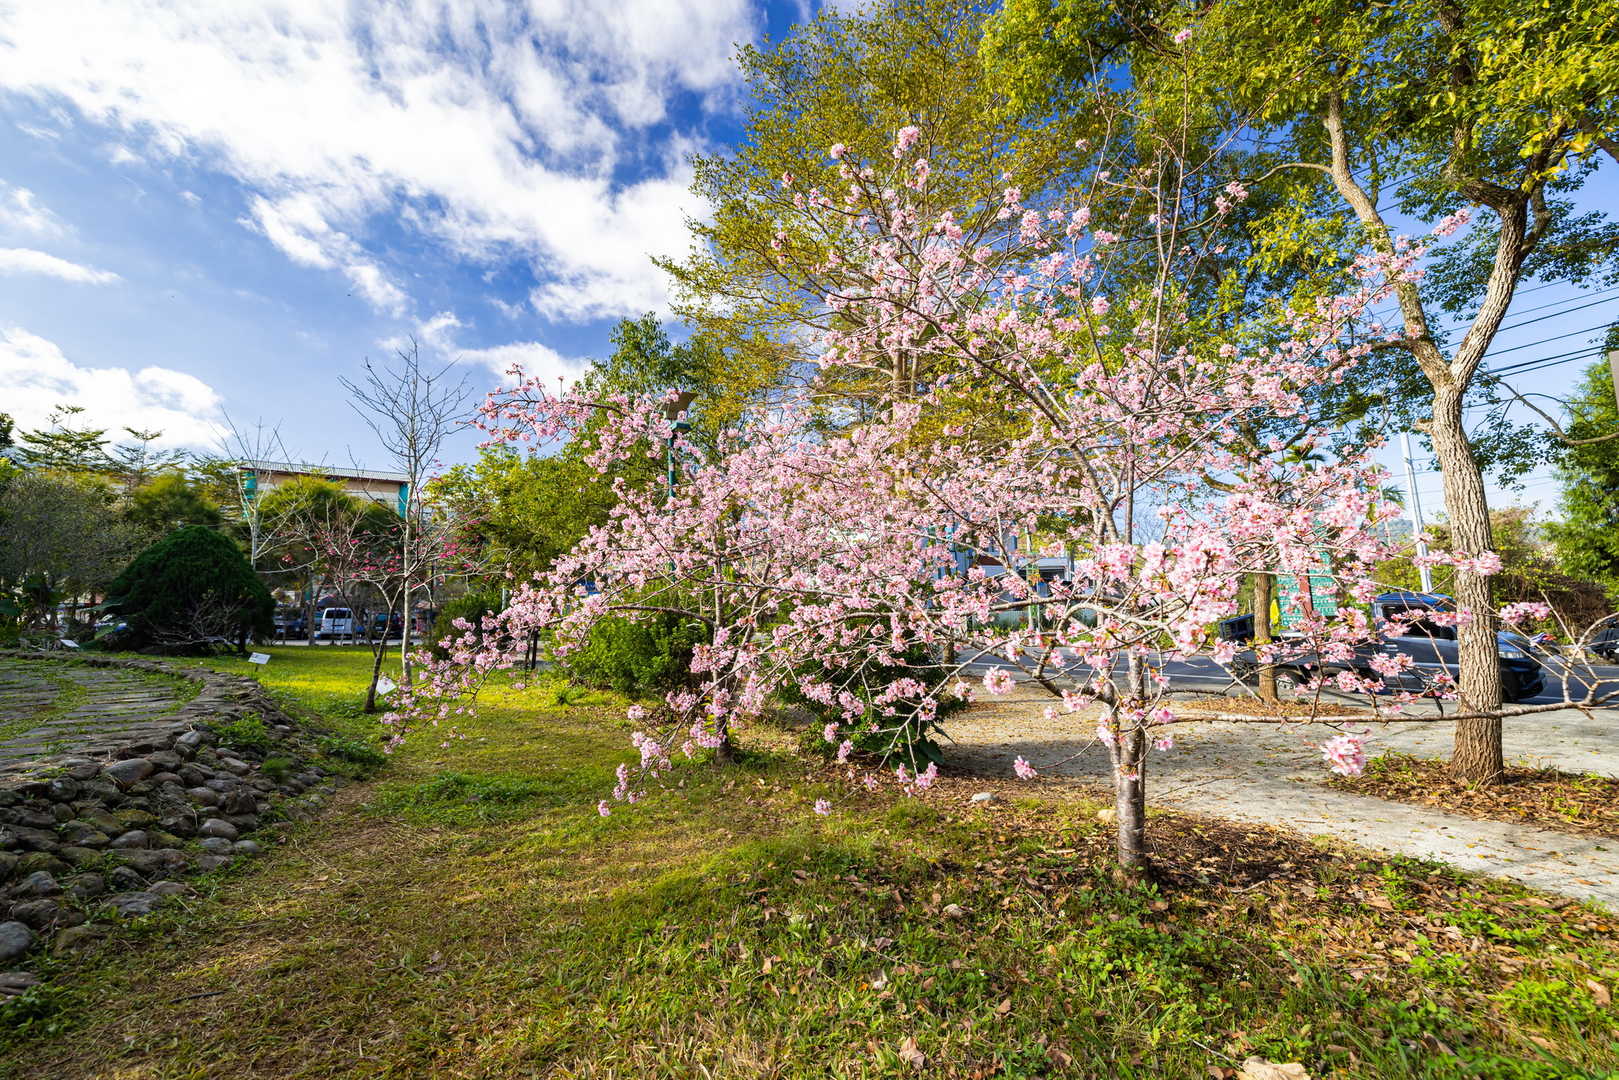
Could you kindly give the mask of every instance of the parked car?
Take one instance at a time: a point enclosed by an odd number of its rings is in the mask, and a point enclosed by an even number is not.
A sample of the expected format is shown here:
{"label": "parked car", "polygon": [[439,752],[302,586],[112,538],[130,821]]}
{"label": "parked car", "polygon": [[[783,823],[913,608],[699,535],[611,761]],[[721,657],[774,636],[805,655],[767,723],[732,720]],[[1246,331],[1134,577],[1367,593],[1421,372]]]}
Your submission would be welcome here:
{"label": "parked car", "polygon": [[307,636],[307,623],[303,610],[290,608],[279,609],[274,618],[274,637],[284,640],[303,638]]}
{"label": "parked car", "polygon": [[400,636],[403,626],[402,616],[396,612],[392,613],[378,612],[371,615],[369,622],[370,628],[370,635],[374,638],[382,637],[391,638]]}
{"label": "parked car", "polygon": [[345,607],[330,607],[320,609],[316,616],[316,637],[331,639],[343,637],[354,637],[358,632],[359,626],[350,609]]}
{"label": "parked car", "polygon": [[[1453,684],[1459,677],[1458,645],[1455,628],[1421,616],[1425,613],[1444,613],[1454,609],[1453,600],[1440,594],[1397,592],[1377,596],[1372,605],[1374,624],[1393,618],[1394,629],[1380,641],[1357,647],[1352,660],[1322,662],[1317,654],[1308,651],[1284,657],[1276,663],[1278,690],[1284,697],[1296,694],[1318,674],[1330,676],[1349,669],[1361,677],[1381,680],[1388,689],[1421,693],[1432,691],[1441,674]],[[1498,636],[1499,666],[1505,700],[1515,702],[1533,698],[1544,690],[1545,678],[1542,666],[1529,642],[1521,635],[1503,631]],[[1409,656],[1411,661],[1398,676],[1382,676],[1369,663],[1378,656]],[[1250,678],[1257,669],[1253,652],[1239,654],[1240,674]]]}
{"label": "parked car", "polygon": [[1610,616],[1608,620],[1593,631],[1586,644],[1586,650],[1607,663],[1619,663],[1619,616]]}

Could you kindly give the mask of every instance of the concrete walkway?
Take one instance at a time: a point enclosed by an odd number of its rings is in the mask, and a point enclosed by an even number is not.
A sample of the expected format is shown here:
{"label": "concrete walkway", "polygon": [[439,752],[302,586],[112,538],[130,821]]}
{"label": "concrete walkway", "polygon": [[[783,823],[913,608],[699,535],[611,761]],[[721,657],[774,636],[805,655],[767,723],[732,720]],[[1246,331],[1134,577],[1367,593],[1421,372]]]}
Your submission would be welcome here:
{"label": "concrete walkway", "polygon": [[[1327,789],[1321,782],[1329,776],[1317,746],[1336,732],[1325,725],[1300,725],[1285,729],[1272,725],[1211,722],[1175,726],[1176,747],[1150,755],[1148,778],[1148,802],[1227,819],[1289,827],[1307,835],[1326,835],[1381,851],[1444,861],[1460,868],[1509,878],[1546,892],[1619,907],[1619,840],[1483,820]],[[1105,749],[1094,738],[1094,713],[1044,719],[1048,699],[1021,685],[1013,696],[979,704],[949,724],[956,745],[945,748],[949,763],[993,776],[1011,775],[1011,761],[1021,754],[1045,774],[1112,784]],[[1604,709],[1592,719],[1571,710],[1507,721],[1505,747],[1509,761],[1619,776],[1619,710]],[[1392,750],[1428,757],[1448,757],[1454,725],[1440,720],[1431,724],[1373,724],[1366,743],[1369,756]]]}

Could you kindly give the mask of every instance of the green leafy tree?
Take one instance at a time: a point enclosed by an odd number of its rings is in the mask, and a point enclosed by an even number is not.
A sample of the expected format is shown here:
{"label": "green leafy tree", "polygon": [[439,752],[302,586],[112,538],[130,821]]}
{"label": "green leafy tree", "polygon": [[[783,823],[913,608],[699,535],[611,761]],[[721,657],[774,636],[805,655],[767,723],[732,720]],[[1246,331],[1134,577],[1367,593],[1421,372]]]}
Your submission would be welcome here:
{"label": "green leafy tree", "polygon": [[[753,105],[736,150],[694,159],[694,192],[714,208],[711,217],[690,223],[695,242],[687,258],[664,262],[679,286],[677,310],[724,346],[733,366],[726,371],[758,390],[804,371],[809,332],[828,323],[827,284],[818,270],[836,245],[840,259],[857,257],[846,242],[806,230],[793,202],[816,191],[831,197],[843,191],[839,162],[828,156],[833,145],[843,144],[849,160],[888,160],[897,130],[915,125],[931,171],[927,183],[941,205],[952,208],[969,237],[992,225],[1006,187],[1018,186],[1032,204],[1042,192],[1067,190],[1073,142],[1094,126],[1090,116],[1060,111],[1003,123],[1005,98],[988,82],[977,44],[986,8],[968,0],[898,0],[847,13],[825,10],[770,47],[742,47],[737,59]],[[826,388],[844,401],[875,401],[890,395],[910,396],[939,375],[908,354],[840,373]]]}
{"label": "green leafy tree", "polygon": [[280,587],[296,588],[303,592],[308,639],[315,640],[314,607],[331,578],[333,560],[328,538],[343,529],[344,523],[362,511],[361,501],[345,493],[340,484],[312,477],[298,477],[257,496],[260,516],[277,524],[270,540],[263,547],[257,568]]}
{"label": "green leafy tree", "polygon": [[247,638],[271,633],[275,602],[236,544],[216,530],[194,525],[181,528],[142,551],[108,587],[107,611],[123,616],[128,625],[111,636],[110,644],[121,648],[156,649],[166,652],[207,652],[228,641],[244,652]]}
{"label": "green leafy tree", "polygon": [[[483,553],[488,564],[525,576],[542,569],[578,542],[592,526],[605,522],[616,500],[612,487],[614,479],[635,487],[664,482],[662,458],[646,458],[605,477],[587,462],[595,428],[592,424],[576,439],[549,456],[523,454],[505,445],[487,448],[474,463],[453,466],[431,484],[430,496],[446,506],[463,543]],[[650,395],[667,390],[690,391],[694,396],[687,411],[693,441],[712,446],[720,431],[735,423],[754,400],[740,395],[728,375],[729,357],[713,337],[699,332],[683,342],[673,341],[654,313],[620,321],[609,334],[614,348],[607,358],[592,363],[580,380],[600,394]]]}
{"label": "green leafy tree", "polygon": [[183,471],[189,458],[184,450],[156,448],[153,444],[163,436],[161,431],[123,427],[128,438],[114,446],[107,454],[109,468],[129,494],[165,472]]}
{"label": "green leafy tree", "polygon": [[1619,430],[1619,408],[1609,366],[1599,362],[1586,369],[1567,408],[1565,432],[1574,443],[1562,450],[1557,469],[1562,488],[1559,504],[1560,520],[1548,527],[1560,566],[1570,574],[1598,582],[1612,601],[1619,604],[1619,438],[1610,437]]}
{"label": "green leafy tree", "polygon": [[[1287,195],[1272,215],[1253,224],[1257,259],[1317,261],[1322,277],[1339,273],[1357,250],[1393,251],[1413,223],[1455,222],[1459,210],[1473,214],[1471,225],[1432,260],[1425,279],[1400,285],[1395,302],[1403,331],[1384,345],[1404,355],[1424,386],[1421,426],[1438,459],[1455,546],[1470,554],[1494,549],[1479,452],[1464,425],[1464,409],[1478,389],[1482,364],[1522,280],[1579,282],[1612,277],[1619,262],[1619,230],[1603,214],[1577,212],[1572,197],[1594,172],[1602,154],[1619,161],[1619,24],[1606,6],[1500,0],[1450,0],[1434,4],[1345,5],[1332,0],[1221,0],[1203,5],[1065,0],[1009,0],[988,36],[985,51],[1010,94],[1038,114],[1064,102],[1074,106],[1130,83],[1145,109],[1167,117],[1184,114],[1251,160],[1250,182],[1280,187]],[[1455,583],[1460,604],[1481,614],[1460,635],[1461,696],[1478,718],[1458,721],[1452,768],[1463,780],[1490,783],[1502,776],[1501,724],[1489,715],[1502,702],[1489,578],[1468,572]]]}
{"label": "green leafy tree", "polygon": [[124,513],[130,522],[150,535],[158,536],[184,525],[200,525],[217,529],[224,523],[220,510],[184,473],[170,471],[159,474],[132,490]]}
{"label": "green leafy tree", "polygon": [[0,590],[24,599],[25,619],[29,624],[57,626],[57,607],[61,602],[97,594],[139,548],[140,536],[116,510],[114,490],[100,477],[38,469],[21,469],[0,488]]}
{"label": "green leafy tree", "polygon": [[22,432],[19,436],[19,447],[24,463],[32,467],[80,473],[105,472],[110,466],[107,450],[108,442],[106,429],[76,427],[85,411],[82,406],[61,405],[49,414],[50,428]]}

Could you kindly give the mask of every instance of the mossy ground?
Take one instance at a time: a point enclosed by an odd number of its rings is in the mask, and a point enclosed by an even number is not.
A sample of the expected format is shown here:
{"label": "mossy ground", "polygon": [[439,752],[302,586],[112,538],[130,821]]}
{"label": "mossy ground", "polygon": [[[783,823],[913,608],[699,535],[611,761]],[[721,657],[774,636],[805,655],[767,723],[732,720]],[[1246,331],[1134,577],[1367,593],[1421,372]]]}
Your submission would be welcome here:
{"label": "mossy ground", "polygon": [[[1602,1077],[1619,1070],[1619,1030],[1609,991],[1619,985],[1619,926],[1605,914],[1424,865],[1316,846],[1291,835],[1165,815],[1152,819],[1164,881],[1139,887],[1115,880],[1094,805],[1054,787],[1005,788],[989,807],[965,801],[983,782],[946,779],[925,800],[866,793],[759,740],[738,766],[686,765],[671,788],[604,819],[594,809],[627,750],[621,702],[593,694],[565,704],[542,688],[497,691],[456,739],[414,741],[373,781],[349,786],[321,820],[299,827],[287,843],[93,954],[47,972],[51,985],[0,1019],[0,1075],[23,1077],[876,1077],[921,1074],[945,1077],[1203,1077],[1224,1074],[1248,1055],[1304,1063],[1314,1077]],[[375,734],[357,707],[366,677],[362,651],[280,648],[261,677],[350,738]],[[829,817],[808,812],[819,797],[836,801]]]}

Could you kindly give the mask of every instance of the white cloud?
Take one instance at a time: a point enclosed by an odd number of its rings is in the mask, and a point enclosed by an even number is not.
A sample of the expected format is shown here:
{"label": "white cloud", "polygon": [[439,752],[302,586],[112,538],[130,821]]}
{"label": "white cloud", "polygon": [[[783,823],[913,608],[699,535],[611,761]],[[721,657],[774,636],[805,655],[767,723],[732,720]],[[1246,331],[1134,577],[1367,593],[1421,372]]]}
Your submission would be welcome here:
{"label": "white cloud", "polygon": [[340,270],[349,281],[352,289],[379,311],[399,316],[406,308],[406,294],[375,264],[366,257],[361,246],[348,235],[331,227],[323,215],[318,199],[306,194],[272,201],[256,196],[250,203],[251,218],[243,219],[242,224],[260,233],[296,263],[317,268]]}
{"label": "white cloud", "polygon": [[55,343],[20,328],[0,328],[0,380],[5,408],[23,430],[47,427],[49,414],[59,405],[78,405],[86,409],[80,419],[89,427],[107,429],[116,437],[124,427],[163,431],[159,445],[204,447],[214,443],[221,432],[221,398],[213,388],[190,374],[152,365],[133,372],[120,367],[88,368],[73,363]]}
{"label": "white cloud", "polygon": [[91,284],[111,284],[121,280],[118,274],[82,265],[41,251],[24,248],[0,248],[0,273],[36,274],[53,277],[69,282]]}
{"label": "white cloud", "polygon": [[[527,376],[538,376],[550,385],[566,385],[581,375],[590,362],[586,359],[565,356],[549,345],[536,341],[514,342],[479,348],[465,348],[458,343],[458,332],[467,326],[452,311],[439,313],[417,325],[412,335],[423,350],[447,361],[482,367],[504,380],[515,365]],[[391,351],[407,347],[409,343],[405,337],[393,337],[379,343]]]}
{"label": "white cloud", "polygon": [[0,180],[0,228],[47,237],[62,237],[70,231],[64,223],[46,207],[39,203],[34,193],[28,188],[11,186]]}
{"label": "white cloud", "polygon": [[668,287],[647,257],[684,251],[688,177],[683,163],[663,161],[652,174],[627,183],[615,178],[627,162],[643,162],[647,126],[665,122],[673,93],[693,93],[711,109],[732,100],[732,45],[753,38],[757,19],[747,0],[380,0],[337,6],[313,0],[103,0],[84,4],[26,4],[0,8],[0,87],[45,102],[65,101],[155,162],[173,156],[229,174],[247,187],[251,226],[302,265],[344,274],[358,293],[383,311],[400,311],[408,300],[384,258],[367,246],[370,227],[382,216],[408,224],[474,262],[530,260],[541,284],[534,298],[541,313],[566,320],[635,313],[664,305]]}

